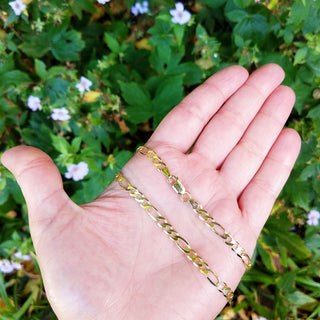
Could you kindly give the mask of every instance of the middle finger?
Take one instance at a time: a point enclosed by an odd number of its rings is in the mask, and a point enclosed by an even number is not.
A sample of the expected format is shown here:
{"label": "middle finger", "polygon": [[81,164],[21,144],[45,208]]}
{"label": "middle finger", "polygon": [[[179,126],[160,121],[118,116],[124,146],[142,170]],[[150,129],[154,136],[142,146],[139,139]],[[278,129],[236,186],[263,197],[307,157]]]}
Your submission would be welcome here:
{"label": "middle finger", "polygon": [[215,115],[206,126],[198,139],[192,151],[203,156],[211,162],[212,166],[216,168],[220,166],[226,157],[235,146],[241,138],[249,125],[256,115],[267,98],[280,84],[284,78],[284,73],[281,67],[275,64],[267,64],[255,71],[244,84],[225,104]]}

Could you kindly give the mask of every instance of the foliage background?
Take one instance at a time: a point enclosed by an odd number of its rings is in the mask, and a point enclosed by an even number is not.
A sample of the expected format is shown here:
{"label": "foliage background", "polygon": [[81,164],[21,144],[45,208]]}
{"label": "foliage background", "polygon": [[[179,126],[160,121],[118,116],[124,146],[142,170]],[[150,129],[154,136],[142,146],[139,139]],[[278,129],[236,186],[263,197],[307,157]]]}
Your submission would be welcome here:
{"label": "foliage background", "polygon": [[[240,64],[251,71],[268,62],[279,63],[286,72],[285,84],[293,88],[297,97],[295,108],[288,125],[298,130],[303,140],[302,151],[292,174],[260,236],[254,256],[255,266],[245,274],[237,290],[235,302],[222,312],[218,319],[252,319],[259,316],[269,319],[320,319],[320,227],[306,224],[308,211],[320,208],[320,32],[320,0],[261,0],[210,0],[184,1],[185,6],[192,14],[191,20],[185,25],[172,24],[169,12],[174,6],[174,1],[149,1],[149,14],[135,16],[129,11],[134,1],[111,1],[103,6],[94,1],[86,0],[51,1],[25,0],[28,9],[18,17],[14,14],[7,1],[0,1],[0,153],[15,145],[26,144],[40,148],[52,157],[64,176],[68,164],[83,161],[89,164],[89,174],[80,182],[64,179],[65,189],[78,204],[95,198],[113,179],[115,174],[132,155],[137,145],[145,142],[164,115],[197,85],[218,70],[232,64]],[[0,319],[56,319],[46,300],[35,255],[31,261],[24,262],[22,270],[9,274],[0,274]],[[10,173],[2,167],[0,185],[0,259],[11,259],[16,250],[25,253],[33,252],[27,221],[27,209],[20,190]],[[67,107],[71,116],[70,121],[53,121],[50,117],[52,108]],[[91,91],[81,95],[75,87],[82,75],[92,80]],[[39,96],[43,110],[33,112],[26,106],[29,95]]]}

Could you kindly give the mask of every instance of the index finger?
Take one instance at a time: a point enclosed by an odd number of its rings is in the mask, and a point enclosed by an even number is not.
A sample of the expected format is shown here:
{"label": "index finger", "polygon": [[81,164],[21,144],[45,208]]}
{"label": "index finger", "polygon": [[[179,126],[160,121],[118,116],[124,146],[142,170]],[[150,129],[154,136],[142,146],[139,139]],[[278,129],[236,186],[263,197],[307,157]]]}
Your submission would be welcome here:
{"label": "index finger", "polygon": [[192,92],[163,119],[149,140],[153,145],[161,143],[175,148],[184,153],[188,151],[195,141],[203,129],[212,117],[232,94],[234,94],[244,83],[248,77],[248,73],[246,69],[240,66],[230,66],[218,72],[212,76]]}

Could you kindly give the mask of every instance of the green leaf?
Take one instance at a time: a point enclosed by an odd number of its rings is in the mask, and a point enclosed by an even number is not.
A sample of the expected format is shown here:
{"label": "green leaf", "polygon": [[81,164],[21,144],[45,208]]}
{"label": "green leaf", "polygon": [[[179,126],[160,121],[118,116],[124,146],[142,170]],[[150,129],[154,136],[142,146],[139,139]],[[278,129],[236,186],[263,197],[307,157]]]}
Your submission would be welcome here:
{"label": "green leaf", "polygon": [[0,74],[1,74],[5,73],[14,69],[14,60],[13,53],[12,53],[8,55],[0,55]]}
{"label": "green leaf", "polygon": [[162,81],[157,89],[153,102],[154,110],[155,111],[154,118],[154,127],[156,127],[172,107],[176,106],[182,99],[184,90],[183,85],[183,73],[182,75],[174,76],[167,78]]}
{"label": "green leaf", "polygon": [[192,62],[187,62],[179,64],[178,65],[174,67],[167,70],[168,74],[173,75],[179,75],[183,74],[183,81],[184,85],[190,86],[192,85],[199,84],[203,79],[203,75],[204,77],[203,71],[199,66]]}
{"label": "green leaf", "polygon": [[320,52],[314,49],[311,49],[309,48],[307,59],[307,64],[318,78],[320,77],[320,62],[319,64],[320,58]]}
{"label": "green leaf", "polygon": [[20,187],[17,182],[12,180],[9,180],[7,181],[9,190],[11,195],[16,203],[21,205],[26,203]]}
{"label": "green leaf", "polygon": [[253,42],[262,43],[265,37],[268,32],[268,26],[266,17],[262,15],[258,14],[252,14],[254,15],[249,15],[243,19],[235,26],[234,31],[237,34],[246,40],[250,40]]}
{"label": "green leaf", "polygon": [[286,295],[287,300],[294,305],[300,307],[309,304],[316,304],[317,302],[316,300],[308,295],[307,295],[302,292],[297,290],[296,292],[290,293]]}
{"label": "green leaf", "polygon": [[[13,311],[14,311],[12,304],[6,290],[6,285],[4,280],[4,276],[1,272],[0,274],[0,296],[5,305],[8,310]],[[10,319],[9,317],[8,319]]]}
{"label": "green leaf", "polygon": [[153,115],[153,110],[139,107],[132,107],[130,106],[126,108],[126,115],[123,116],[124,119],[133,123],[136,124],[142,123],[146,121],[152,117]]}
{"label": "green leaf", "polygon": [[82,19],[82,10],[84,10],[90,12],[95,12],[96,10],[92,2],[88,0],[71,0],[70,2],[69,0],[70,7],[71,7],[73,12],[77,15],[79,19]]}
{"label": "green leaf", "polygon": [[315,120],[316,119],[320,119],[320,105],[316,107],[311,109],[308,113],[308,117]]}
{"label": "green leaf", "polygon": [[182,44],[183,36],[184,38],[184,33],[185,29],[183,25],[177,24],[175,24],[173,28],[174,34],[177,40],[178,45],[180,46]]}
{"label": "green leaf", "polygon": [[293,24],[297,26],[304,21],[305,21],[309,13],[310,7],[310,3],[309,1],[307,5],[305,5],[301,2],[299,3],[295,2],[291,7],[290,15],[289,16],[287,20],[287,24]]}
{"label": "green leaf", "polygon": [[[320,292],[320,283],[313,280],[309,277],[303,276],[305,277],[297,276],[296,279],[296,283],[303,286],[303,287],[308,289],[309,290],[314,290]],[[320,245],[320,242],[319,243]]]}
{"label": "green leaf", "polygon": [[114,163],[113,164],[108,166],[106,170],[106,184],[109,185],[114,179],[116,173],[120,171],[123,167],[130,159],[133,155],[133,153],[129,151],[122,150],[115,155]]}
{"label": "green leaf", "polygon": [[[10,194],[9,189],[8,187],[3,188],[5,189],[1,189],[0,194],[0,205],[3,205],[8,199]],[[4,178],[3,181],[5,181]]]}
{"label": "green leaf", "polygon": [[319,8],[312,7],[312,10],[309,11],[309,15],[308,15],[302,28],[303,34],[305,35],[309,33],[316,33],[320,32],[320,22],[319,24],[320,16],[320,12]]}
{"label": "green leaf", "polygon": [[35,295],[31,294],[30,295],[26,301],[24,303],[19,309],[17,312],[12,315],[13,319],[20,319],[27,311],[31,305],[34,301],[34,296]]}
{"label": "green leaf", "polygon": [[199,0],[199,2],[200,2],[208,6],[208,7],[215,8],[221,7],[221,6],[227,2],[227,0]]}
{"label": "green leaf", "polygon": [[128,119],[127,120],[136,124],[143,122],[149,119],[153,114],[152,103],[148,92],[141,86],[136,83],[132,82],[131,83],[119,82],[122,93],[122,96],[129,106],[126,110],[127,114],[124,118]]}
{"label": "green leaf", "polygon": [[45,95],[49,96],[52,103],[53,103],[58,99],[64,96],[67,92],[68,87],[69,85],[69,81],[59,78],[52,78],[46,81],[44,89]]}
{"label": "green leaf", "polygon": [[[171,31],[171,24],[165,19],[170,18],[167,16],[159,16],[156,20],[156,24],[147,31],[153,35],[149,39],[148,43],[156,48],[153,57],[161,60],[166,64],[170,63],[171,53],[172,52],[171,47],[175,45]],[[158,60],[155,62],[161,64]]]}
{"label": "green leaf", "polygon": [[296,276],[296,272],[294,271],[290,271],[281,275],[280,278],[278,278],[276,282],[276,286],[281,290],[286,291],[292,291],[295,281]]}
{"label": "green leaf", "polygon": [[49,41],[48,34],[46,33],[40,33],[39,35],[35,35],[30,37],[25,37],[25,41],[18,47],[28,56],[34,58],[40,58],[46,54],[48,52],[49,48]]}
{"label": "green leaf", "polygon": [[298,49],[295,55],[294,60],[294,65],[296,65],[300,63],[303,63],[304,62],[306,57],[307,57],[308,51],[308,47],[303,47],[299,49]]}
{"label": "green leaf", "polygon": [[81,188],[76,191],[72,196],[71,198],[74,202],[78,204],[78,205],[90,202],[94,200],[107,186],[106,179],[105,175],[100,172],[91,172],[91,177],[89,180],[83,181],[80,182]]}
{"label": "green leaf", "polygon": [[260,240],[257,243],[257,250],[266,268],[273,273],[277,271],[277,269],[274,263],[275,262],[275,258],[277,258],[277,254],[273,252],[271,248],[267,246]]}
{"label": "green leaf", "polygon": [[47,77],[48,79],[54,77],[58,76],[58,75],[60,76],[69,72],[63,67],[61,66],[54,66],[50,68],[47,72]]}
{"label": "green leaf", "polygon": [[266,228],[270,234],[276,237],[280,244],[287,248],[287,250],[293,254],[297,259],[302,260],[309,258],[311,254],[305,246],[304,242],[298,235],[294,233],[289,231],[290,226],[291,228],[291,223],[287,217],[287,213],[284,212],[280,214],[279,219],[273,216],[268,220],[266,224]]}
{"label": "green leaf", "polygon": [[[320,250],[320,234],[314,234],[313,236],[307,237],[305,241],[306,245],[307,248],[312,252],[314,252]],[[320,283],[318,283],[319,285],[320,287]],[[311,226],[310,230],[312,228]]]}
{"label": "green leaf", "polygon": [[123,150],[120,151],[120,152],[116,154],[115,159],[115,161],[113,165],[113,171],[116,172],[120,171],[123,167],[130,159],[133,155],[133,153],[129,151]]}
{"label": "green leaf", "polygon": [[31,83],[32,81],[27,73],[25,73],[19,70],[12,70],[0,75],[0,87],[5,87],[13,85],[16,86],[23,84]]}
{"label": "green leaf", "polygon": [[312,177],[317,177],[320,171],[320,163],[311,163],[313,164],[308,164],[302,171],[300,176],[300,180],[303,181],[305,181]]}
{"label": "green leaf", "polygon": [[255,282],[262,283],[266,285],[274,284],[275,280],[274,276],[271,275],[260,271],[255,269],[251,269],[245,273],[241,280],[241,282]]}
{"label": "green leaf", "polygon": [[81,39],[80,34],[80,33],[74,30],[71,30],[67,32],[64,32],[61,36],[58,41],[54,42],[51,49],[52,53],[56,59],[63,62],[66,61],[75,61],[79,60],[79,52],[84,48],[85,44]]}
{"label": "green leaf", "polygon": [[197,39],[201,42],[205,42],[208,41],[209,37],[209,36],[205,28],[200,24],[198,24],[196,28],[196,35]]}
{"label": "green leaf", "polygon": [[246,11],[239,9],[235,10],[234,10],[227,12],[226,11],[226,16],[230,21],[235,22],[239,22],[246,18],[248,15]]}
{"label": "green leaf", "polygon": [[311,92],[310,91],[310,86],[306,84],[302,83],[298,83],[300,84],[292,84],[292,86],[291,86],[294,91],[296,95],[296,99],[294,107],[296,111],[300,114],[303,111],[306,99],[307,99]]}
{"label": "green leaf", "polygon": [[123,97],[128,104],[135,107],[150,109],[152,104],[151,101],[150,97],[147,91],[143,89],[143,87],[138,84],[134,82],[128,83],[123,82],[119,82]]}
{"label": "green leaf", "polygon": [[46,66],[44,62],[40,60],[36,59],[35,60],[35,69],[36,73],[41,79],[45,79],[47,75]]}
{"label": "green leaf", "polygon": [[108,33],[105,33],[104,36],[105,41],[108,46],[112,52],[119,53],[120,51],[120,46],[118,42],[113,36]]}
{"label": "green leaf", "polygon": [[82,140],[82,137],[76,137],[72,140],[71,145],[74,153],[75,153],[79,152]]}
{"label": "green leaf", "polygon": [[241,8],[245,8],[249,5],[251,1],[249,0],[233,0],[234,3]]}
{"label": "green leaf", "polygon": [[69,153],[70,147],[69,143],[67,141],[64,137],[60,136],[58,136],[51,134],[51,137],[52,143],[55,149],[60,152],[60,153],[65,155]]}
{"label": "green leaf", "polygon": [[287,45],[291,44],[294,38],[294,35],[292,31],[288,29],[285,29],[284,34],[284,40]]}

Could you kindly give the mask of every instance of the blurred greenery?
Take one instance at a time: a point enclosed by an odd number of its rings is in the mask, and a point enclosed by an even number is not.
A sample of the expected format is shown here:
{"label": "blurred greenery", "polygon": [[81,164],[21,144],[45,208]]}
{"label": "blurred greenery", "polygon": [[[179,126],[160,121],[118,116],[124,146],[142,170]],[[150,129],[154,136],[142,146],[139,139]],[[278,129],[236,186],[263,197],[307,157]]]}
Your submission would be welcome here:
{"label": "blurred greenery", "polygon": [[[229,65],[240,64],[251,72],[263,64],[271,62],[278,63],[286,72],[284,83],[294,89],[296,96],[295,107],[287,125],[298,130],[303,140],[301,153],[290,178],[279,198],[257,244],[253,268],[245,274],[236,292],[236,297],[232,305],[225,308],[218,319],[251,319],[262,317],[269,319],[320,319],[320,225],[307,223],[309,212],[320,208],[320,0],[196,0],[184,1],[185,8],[193,14],[189,22],[183,25],[172,23],[169,11],[175,5],[174,1],[149,0],[149,13],[133,15],[130,10],[136,1],[112,0],[104,5],[92,0],[45,1],[25,0],[26,8],[20,15],[16,15],[6,0],[0,0],[0,153],[16,145],[25,144],[40,148],[53,158],[62,175],[66,173],[68,165],[85,161],[90,171],[81,181],[64,179],[65,189],[76,203],[82,203],[92,200],[113,180],[115,175],[132,155],[137,145],[145,142],[168,111],[196,86],[217,71]],[[24,268],[7,274],[0,273],[0,319],[56,319],[47,301],[29,233],[26,206],[21,192],[12,175],[2,167],[0,171],[0,259],[12,260],[15,252],[31,253],[33,260],[21,262]],[[51,118],[53,108],[66,108],[72,119],[66,121],[56,121]],[[76,88],[82,75],[91,81],[90,89],[82,93]],[[41,100],[41,110],[33,111],[27,106],[30,95]]]}

